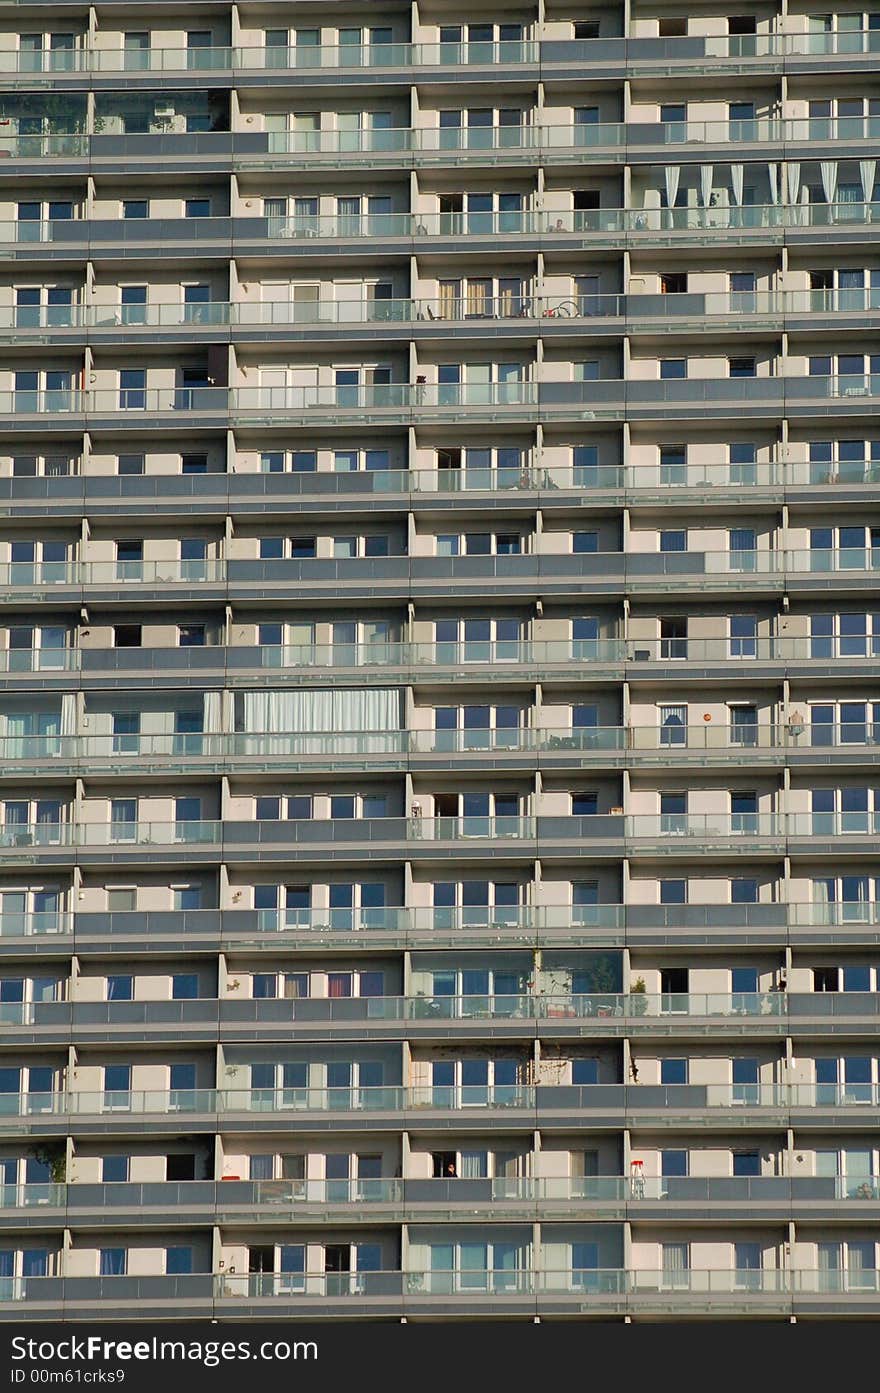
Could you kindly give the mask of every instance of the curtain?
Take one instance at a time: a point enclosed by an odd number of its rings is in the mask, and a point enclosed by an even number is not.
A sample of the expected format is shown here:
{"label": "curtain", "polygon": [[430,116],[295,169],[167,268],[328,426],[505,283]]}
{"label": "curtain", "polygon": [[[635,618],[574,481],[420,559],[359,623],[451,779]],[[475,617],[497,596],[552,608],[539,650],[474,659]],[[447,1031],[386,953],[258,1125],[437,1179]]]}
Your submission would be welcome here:
{"label": "curtain", "polygon": [[60,722],[60,733],[62,737],[70,737],[75,736],[77,729],[77,697],[75,693],[68,693],[63,695],[61,703]]}
{"label": "curtain", "polygon": [[869,159],[859,161],[860,176],[863,198],[865,204],[873,202],[873,193],[875,181],[877,161]]}
{"label": "curtain", "polygon": [[713,166],[707,166],[705,165],[700,167],[700,182],[701,200],[704,208],[710,207],[714,171]]}
{"label": "curtain", "polygon": [[460,318],[460,303],[461,285],[459,281],[440,281],[439,286],[439,313],[441,318]]}
{"label": "curtain", "polygon": [[465,312],[467,316],[476,317],[485,317],[490,311],[489,302],[491,295],[491,288],[485,281],[472,279],[467,281],[466,307]]}
{"label": "curtain", "polygon": [[741,164],[732,164],[730,168],[731,185],[733,200],[736,205],[741,206],[743,201],[744,183],[744,166]]}
{"label": "curtain", "polygon": [[795,162],[785,164],[786,184],[786,202],[790,205],[795,205],[799,202],[800,182],[800,164]]}
{"label": "curtain", "polygon": [[772,163],[768,165],[768,173],[771,201],[776,206],[780,201],[780,194],[778,174],[778,167]]}
{"label": "curtain", "polygon": [[664,171],[665,175],[665,186],[667,207],[670,210],[674,209],[678,193],[680,177],[680,168],[677,166],[666,166]]}
{"label": "curtain", "polygon": [[461,1177],[475,1179],[488,1178],[488,1156],[486,1152],[476,1151],[463,1151],[461,1155]]}
{"label": "curtain", "polygon": [[222,700],[222,693],[218,691],[210,692],[204,692],[203,722],[205,731],[209,733],[218,733],[221,728]]}
{"label": "curtain", "polygon": [[837,161],[820,161],[821,181],[824,195],[828,204],[834,204],[836,195],[838,170]]}
{"label": "curtain", "polygon": [[[245,692],[243,706],[244,730],[247,734],[276,736],[270,743],[262,739],[246,742],[248,752],[266,751],[267,743],[272,751],[280,753],[314,749],[315,742],[307,737],[322,733],[335,735],[334,747],[341,751],[349,741],[351,748],[361,750],[367,745],[379,752],[389,746],[387,733],[400,731],[402,727],[402,695],[399,689],[348,689],[340,688]],[[363,736],[367,732],[373,733],[374,740],[365,743]]]}

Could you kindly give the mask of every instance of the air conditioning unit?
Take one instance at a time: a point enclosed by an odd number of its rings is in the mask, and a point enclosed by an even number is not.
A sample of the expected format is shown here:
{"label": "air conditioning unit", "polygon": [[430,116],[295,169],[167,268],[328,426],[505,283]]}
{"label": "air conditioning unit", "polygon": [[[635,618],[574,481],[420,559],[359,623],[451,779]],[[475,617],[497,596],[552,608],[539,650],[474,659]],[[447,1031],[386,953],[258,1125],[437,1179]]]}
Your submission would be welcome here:
{"label": "air conditioning unit", "polygon": [[168,120],[173,119],[176,113],[174,107],[157,107],[154,111],[154,117],[158,120]]}

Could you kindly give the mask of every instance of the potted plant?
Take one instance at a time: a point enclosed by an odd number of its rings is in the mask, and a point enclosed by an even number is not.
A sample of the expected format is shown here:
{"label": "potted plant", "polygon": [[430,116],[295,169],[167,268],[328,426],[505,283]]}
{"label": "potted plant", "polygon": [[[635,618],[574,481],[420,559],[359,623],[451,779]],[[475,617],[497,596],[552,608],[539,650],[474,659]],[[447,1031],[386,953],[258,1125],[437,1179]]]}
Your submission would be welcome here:
{"label": "potted plant", "polygon": [[648,1008],[646,992],[646,984],[643,977],[639,977],[630,985],[630,1000],[631,1014],[635,1016],[644,1016]]}
{"label": "potted plant", "polygon": [[66,1183],[66,1168],[67,1162],[66,1147],[64,1143],[54,1142],[45,1142],[30,1148],[29,1153],[37,1162],[45,1166],[49,1171],[51,1183],[60,1185]]}

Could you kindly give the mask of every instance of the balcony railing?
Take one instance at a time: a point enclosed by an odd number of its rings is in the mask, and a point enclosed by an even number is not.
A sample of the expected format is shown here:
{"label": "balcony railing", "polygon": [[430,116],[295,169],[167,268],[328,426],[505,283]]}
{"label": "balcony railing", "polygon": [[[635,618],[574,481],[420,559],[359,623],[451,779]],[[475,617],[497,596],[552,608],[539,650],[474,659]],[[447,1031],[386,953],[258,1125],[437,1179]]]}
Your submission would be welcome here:
{"label": "balcony railing", "polygon": [[679,379],[607,378],[584,382],[516,380],[474,384],[397,383],[373,385],[195,387],[99,389],[86,392],[73,388],[0,392],[0,415],[50,417],[74,414],[117,415],[128,423],[170,413],[178,417],[188,414],[283,419],[292,413],[376,411],[391,414],[522,407],[562,416],[594,409],[611,419],[629,408],[664,410],[682,405],[739,407],[753,401],[770,405],[779,412],[806,404],[844,401],[848,405],[880,398],[880,376],[779,376],[772,377]]}
{"label": "balcony railing", "polygon": [[92,1116],[112,1121],[120,1115],[147,1115],[173,1119],[194,1114],[244,1117],[253,1114],[333,1114],[341,1123],[346,1114],[389,1113],[423,1115],[427,1112],[455,1113],[462,1109],[500,1109],[524,1117],[526,1126],[537,1116],[617,1112],[662,1117],[675,1113],[698,1117],[705,1111],[728,1110],[740,1117],[751,1109],[769,1111],[779,1119],[792,1112],[798,1115],[798,1126],[808,1125],[809,1115],[824,1110],[841,1110],[849,1117],[868,1116],[869,1110],[880,1108],[880,1084],[733,1084],[726,1082],[674,1085],[640,1083],[625,1085],[515,1084],[405,1087],[398,1085],[321,1089],[308,1086],[114,1091],[60,1093],[0,1094],[0,1127],[18,1128],[21,1118],[56,1118]]}
{"label": "balcony railing", "polygon": [[[880,480],[880,462],[867,459],[834,463],[769,461],[745,465],[716,461],[683,464],[643,465],[602,464],[569,466],[542,464],[527,458],[509,466],[464,462],[456,468],[374,469],[347,472],[318,469],[288,473],[269,471],[232,476],[222,470],[198,476],[151,474],[124,477],[88,473],[18,477],[3,482],[4,497],[10,505],[29,502],[36,497],[117,502],[128,510],[160,498],[196,499],[203,495],[230,501],[257,496],[273,501],[288,495],[388,495],[534,492],[552,494],[568,490],[580,496],[609,491],[619,494],[649,492],[715,488],[764,489],[876,485]],[[57,659],[47,650],[43,661],[48,665]]]}
{"label": "balcony railing", "polygon": [[658,753],[661,763],[703,756],[740,756],[746,751],[762,751],[783,759],[789,751],[872,749],[880,745],[880,727],[866,721],[842,724],[734,725],[557,728],[512,728],[464,730],[385,730],[370,732],[286,732],[129,734],[123,733],[89,736],[36,735],[0,738],[0,754],[7,763],[51,759],[65,760],[178,759],[236,760],[251,757],[286,760],[301,757],[326,760],[349,757],[461,756],[474,753],[544,756],[572,755],[576,759],[635,753]]}
{"label": "balcony railing", "polygon": [[739,1028],[744,1018],[785,1018],[795,1023],[803,1018],[872,1019],[880,1014],[880,995],[866,992],[784,994],[774,991],[748,993],[664,993],[660,995],[633,993],[474,995],[419,994],[411,997],[383,996],[328,998],[323,997],[252,999],[204,997],[184,1001],[150,1000],[95,1002],[72,1000],[0,1003],[0,1024],[9,1027],[56,1028],[73,1027],[180,1026],[209,1023],[273,1028],[283,1024],[382,1023],[472,1021],[499,1021],[560,1022],[568,1020],[599,1022],[627,1022],[630,1030],[639,1021],[662,1021],[665,1032],[676,1018],[732,1022]]}
{"label": "balcony railing", "polygon": [[258,245],[299,238],[338,241],[367,238],[384,240],[412,239],[416,245],[430,239],[483,237],[628,236],[642,233],[679,232],[709,236],[716,232],[825,228],[842,224],[868,227],[880,222],[880,203],[814,203],[662,208],[514,210],[498,212],[352,214],[322,215],[101,220],[73,219],[0,223],[0,244],[57,244],[94,251],[137,246],[154,250],[158,243],[173,243],[176,254],[199,255],[211,240],[231,244],[234,251],[243,244]]}
{"label": "balcony railing", "polygon": [[401,1215],[435,1207],[482,1206],[498,1203],[533,1205],[537,1203],[596,1204],[618,1207],[648,1205],[701,1204],[810,1205],[850,1201],[875,1205],[880,1199],[880,1177],[639,1177],[609,1175],[596,1177],[513,1178],[385,1178],[342,1180],[299,1179],[247,1181],[232,1177],[218,1181],[90,1183],[34,1183],[0,1186],[0,1218],[20,1210],[65,1210],[73,1223],[84,1222],[90,1211],[106,1214],[147,1211],[148,1221],[155,1221],[155,1210],[189,1216],[197,1209],[210,1219],[216,1210],[228,1216],[293,1221],[319,1216],[325,1208],[351,1207],[351,1219],[369,1216],[370,1209],[391,1208]]}
{"label": "balcony railing", "polygon": [[[370,951],[379,942],[464,945],[486,934],[493,943],[534,945],[539,942],[577,942],[586,935],[591,939],[656,929],[663,932],[695,930],[765,929],[782,941],[790,930],[866,928],[880,929],[880,903],[856,900],[839,902],[773,902],[750,904],[693,904],[673,906],[650,904],[540,905],[319,909],[162,911],[115,913],[48,911],[0,913],[0,938],[64,935],[117,939],[167,936],[181,941],[206,935],[261,946],[277,934],[305,942],[335,941]],[[817,1013],[835,1009],[810,998],[809,1007]]]}
{"label": "balcony railing", "polygon": [[0,72],[15,74],[121,73],[125,75],[231,71],[242,80],[251,72],[380,69],[441,68],[477,66],[531,67],[538,65],[617,65],[624,69],[659,63],[686,64],[732,60],[740,65],[767,59],[810,56],[855,56],[880,52],[880,30],[869,28],[820,33],[760,33],[733,35],[721,31],[683,37],[626,37],[585,40],[522,38],[517,40],[427,43],[406,41],[333,45],[208,46],[200,48],[172,48],[78,47],[7,52],[0,59]]}
{"label": "balcony railing", "polygon": [[[320,680],[326,671],[348,672],[366,669],[469,669],[491,664],[502,671],[522,667],[536,673],[558,667],[576,671],[589,664],[701,663],[754,662],[797,663],[826,662],[832,654],[825,651],[826,640],[804,638],[718,638],[701,639],[677,638],[613,638],[547,641],[537,640],[465,640],[461,642],[261,646],[230,648],[222,645],[192,648],[111,648],[48,650],[0,650],[0,672],[19,673],[62,671],[147,673],[155,669],[230,672],[286,672]],[[874,640],[862,636],[860,648],[855,639],[849,647],[833,655],[850,661],[875,660],[880,654],[874,651]],[[789,723],[783,736],[795,749],[811,737]],[[201,736],[185,737],[194,752]],[[54,737],[22,737],[22,741],[66,739]],[[69,747],[47,745],[47,749],[57,750]],[[41,747],[24,743],[22,749]],[[6,750],[11,758],[14,744]]]}
{"label": "balcony railing", "polygon": [[805,551],[763,550],[682,551],[665,553],[609,551],[584,554],[523,552],[459,558],[401,554],[369,558],[312,557],[305,559],[266,560],[240,557],[158,561],[5,563],[0,568],[0,587],[12,589],[69,586],[123,588],[127,585],[173,585],[278,583],[383,582],[405,588],[415,582],[435,580],[454,584],[455,580],[539,581],[544,576],[586,582],[590,577],[613,576],[643,584],[671,576],[684,582],[693,577],[722,576],[732,579],[835,572],[872,573],[880,569],[880,548],[862,547]]}
{"label": "balcony railing", "polygon": [[741,120],[564,124],[529,124],[530,111],[519,124],[404,127],[247,132],[239,130],[193,132],[158,129],[152,132],[125,134],[121,119],[109,118],[109,125],[119,127],[100,133],[61,130],[44,134],[11,134],[0,137],[0,157],[24,160],[51,160],[151,159],[178,154],[231,159],[240,167],[256,167],[279,156],[343,157],[350,156],[409,156],[415,161],[443,162],[449,157],[491,158],[494,164],[516,155],[548,159],[584,150],[611,152],[625,160],[632,151],[661,151],[683,146],[758,146],[796,144],[858,144],[875,142],[880,134],[880,117],[871,115],[812,118],[753,117]]}
{"label": "balcony railing", "polygon": [[829,291],[764,291],[669,294],[616,294],[536,296],[525,291],[500,298],[456,296],[439,299],[368,299],[353,301],[279,299],[254,302],[212,302],[197,304],[166,302],[129,306],[41,305],[11,308],[0,313],[0,330],[76,330],[122,328],[176,328],[332,326],[342,328],[381,323],[412,324],[437,321],[472,322],[503,320],[535,320],[543,330],[546,320],[582,321],[595,319],[644,320],[699,322],[713,316],[780,320],[791,315],[870,313],[880,311],[880,289]]}
{"label": "balcony railing", "polygon": [[179,845],[220,847],[220,843],[245,847],[339,845],[353,848],[359,844],[394,846],[401,842],[420,843],[484,841],[491,843],[546,841],[612,841],[665,840],[673,851],[679,838],[692,842],[764,838],[776,841],[792,836],[874,835],[880,828],[880,814],[790,814],[746,812],[729,814],[691,814],[536,816],[378,817],[374,818],[265,821],[90,822],[86,823],[58,822],[8,826],[0,832],[0,851],[17,851],[23,848],[129,848],[141,852],[150,847]]}
{"label": "balcony railing", "polygon": [[258,1304],[262,1313],[287,1320],[318,1311],[329,1302],[365,1302],[386,1313],[421,1308],[439,1297],[446,1311],[451,1302],[466,1315],[478,1308],[490,1313],[494,1302],[553,1312],[565,1298],[574,1298],[578,1310],[586,1298],[596,1301],[598,1310],[613,1308],[619,1314],[631,1309],[667,1310],[678,1301],[685,1301],[689,1310],[752,1309],[759,1305],[778,1314],[811,1305],[810,1297],[844,1295],[850,1303],[861,1296],[874,1312],[880,1280],[876,1269],[819,1271],[763,1268],[632,1270],[613,1268],[538,1270],[529,1268],[451,1269],[333,1272],[223,1273],[180,1276],[11,1276],[0,1279],[0,1300],[4,1307],[45,1311],[75,1309],[85,1315],[99,1309],[149,1309],[155,1312],[223,1310],[224,1302],[236,1309],[241,1303]]}

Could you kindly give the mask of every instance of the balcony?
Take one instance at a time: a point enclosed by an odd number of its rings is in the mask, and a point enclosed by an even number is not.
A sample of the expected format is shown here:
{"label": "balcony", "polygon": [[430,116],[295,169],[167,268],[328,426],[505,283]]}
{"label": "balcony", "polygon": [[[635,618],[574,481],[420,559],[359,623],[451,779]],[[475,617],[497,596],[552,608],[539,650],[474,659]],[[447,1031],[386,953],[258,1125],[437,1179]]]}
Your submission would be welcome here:
{"label": "balcony", "polygon": [[74,130],[0,137],[0,158],[10,158],[25,166],[45,162],[60,169],[84,170],[88,167],[125,172],[125,166],[187,165],[198,159],[206,171],[262,169],[293,156],[306,167],[370,165],[374,167],[411,168],[467,164],[487,165],[562,164],[581,159],[586,150],[614,165],[651,163],[668,151],[687,162],[700,160],[707,151],[725,154],[731,147],[761,152],[757,157],[782,159],[791,147],[806,155],[817,146],[831,146],[838,154],[867,150],[880,133],[880,118],[872,116],[787,119],[773,116],[730,121],[653,122],[432,127],[390,127],[355,130],[166,132],[158,130],[143,134],[87,134]]}
{"label": "balcony", "polygon": [[274,339],[295,341],[318,333],[334,341],[358,337],[359,327],[394,337],[396,325],[418,339],[423,331],[412,326],[431,324],[431,336],[443,335],[445,325],[454,326],[457,335],[469,331],[481,336],[487,323],[506,325],[510,338],[524,336],[524,321],[533,326],[526,337],[598,333],[610,329],[616,334],[654,332],[660,327],[686,334],[702,331],[712,319],[729,331],[742,327],[782,331],[788,323],[823,321],[859,316],[870,329],[880,308],[880,292],[871,289],[833,292],[793,292],[771,291],[664,294],[610,294],[586,296],[536,296],[526,292],[501,299],[391,299],[299,302],[292,300],[190,304],[175,301],[116,307],[83,305],[16,307],[0,312],[0,336],[15,340],[32,332],[41,341],[79,344],[88,341],[128,341],[144,332],[182,331],[173,341],[205,338],[216,342],[218,329],[229,330],[220,337],[249,339],[248,329],[270,330]]}
{"label": "balcony", "polygon": [[[221,947],[272,952],[278,947],[324,952],[329,948],[358,953],[374,953],[383,949],[564,946],[579,947],[702,946],[729,942],[732,932],[742,945],[827,945],[830,932],[838,945],[880,945],[880,905],[857,901],[836,903],[691,904],[687,905],[617,904],[446,908],[396,907],[350,910],[268,910],[132,911],[127,913],[45,912],[0,914],[0,944],[20,952],[23,940],[37,938],[69,939],[78,951],[129,953],[147,941],[158,950],[179,953],[189,949],[219,951]],[[824,1014],[836,1008],[810,999],[809,1005]]]}
{"label": "balcony", "polygon": [[837,851],[847,851],[846,842],[877,837],[880,814],[872,812],[786,813],[771,812],[623,814],[613,812],[582,815],[548,815],[428,817],[419,815],[345,819],[293,819],[280,821],[64,822],[7,825],[0,833],[0,857],[13,863],[26,851],[40,862],[70,863],[73,848],[84,862],[100,851],[114,859],[149,860],[151,848],[162,847],[163,854],[246,862],[276,854],[293,858],[326,857],[398,859],[403,842],[429,860],[450,853],[483,855],[490,848],[493,856],[533,859],[537,855],[641,855],[661,844],[667,856],[691,857],[703,850],[769,852],[775,855],[810,851],[799,843],[835,842]]}
{"label": "balcony", "polygon": [[408,69],[425,70],[424,79],[456,69],[459,80],[473,72],[484,80],[499,67],[522,70],[521,77],[532,81],[539,75],[576,78],[597,69],[607,76],[675,76],[679,71],[733,74],[799,72],[818,66],[808,60],[844,58],[846,68],[880,51],[877,29],[820,33],[786,33],[730,35],[727,30],[683,37],[650,38],[641,36],[582,40],[526,38],[499,42],[392,43],[331,45],[129,49],[123,47],[54,49],[5,53],[0,70],[6,79],[22,78],[21,86],[38,73],[62,85],[65,78],[85,73],[125,79],[126,84],[165,75],[176,77],[201,72],[228,77],[237,85],[296,72],[301,83],[330,74],[352,86],[364,75],[398,75],[409,85]]}
{"label": "balcony", "polygon": [[3,1278],[0,1303],[16,1319],[42,1319],[62,1309],[68,1318],[89,1319],[97,1308],[157,1318],[180,1314],[250,1316],[284,1320],[342,1317],[353,1314],[394,1317],[405,1313],[489,1317],[500,1309],[512,1315],[571,1314],[601,1318],[611,1315],[680,1316],[681,1311],[737,1315],[787,1315],[812,1312],[876,1315],[880,1305],[876,1270],[858,1274],[794,1269],[591,1269],[537,1270],[529,1268],[378,1271],[341,1273],[211,1274],[184,1276]]}
{"label": "balcony", "polygon": [[122,1126],[128,1131],[143,1117],[156,1135],[215,1131],[226,1118],[236,1131],[265,1130],[267,1119],[273,1127],[295,1123],[296,1132],[325,1135],[329,1118],[335,1130],[429,1129],[447,1132],[450,1125],[530,1130],[539,1127],[570,1132],[574,1124],[618,1128],[623,1126],[659,1128],[718,1125],[757,1130],[789,1126],[820,1131],[838,1125],[874,1129],[880,1121],[880,1085],[740,1084],[716,1083],[687,1085],[631,1084],[563,1085],[523,1085],[405,1088],[398,1085],[325,1089],[306,1087],[55,1093],[0,1094],[0,1135],[57,1135],[86,1126],[90,1132],[111,1134]]}
{"label": "balcony", "polygon": [[312,387],[186,387],[80,390],[29,390],[0,393],[0,415],[9,430],[32,419],[40,429],[83,430],[87,423],[138,429],[193,423],[216,429],[231,427],[230,412],[244,424],[343,424],[357,411],[371,424],[407,423],[410,419],[446,421],[452,412],[477,420],[513,420],[518,410],[520,420],[579,420],[663,419],[668,415],[702,417],[709,413],[736,416],[744,405],[751,404],[759,415],[776,421],[783,415],[865,414],[880,395],[880,377],[811,377],[779,376],[736,379],[697,378],[679,380],[605,378],[586,382],[521,380],[483,384],[450,385],[426,383]]}
{"label": "balcony", "polygon": [[[706,1210],[706,1217],[745,1218],[788,1221],[793,1209],[799,1218],[838,1220],[843,1202],[847,1217],[871,1221],[880,1195],[880,1177],[855,1182],[842,1179],[770,1177],[739,1178],[719,1177],[653,1178],[605,1176],[596,1178],[426,1179],[382,1178],[350,1181],[292,1180],[245,1181],[227,1177],[220,1181],[117,1183],[31,1184],[0,1187],[0,1231],[27,1225],[31,1231],[56,1228],[61,1223],[75,1231],[99,1224],[154,1225],[314,1225],[337,1221],[347,1224],[470,1221],[477,1216],[530,1221],[538,1203],[550,1221],[598,1216],[604,1219],[668,1222]],[[827,1275],[833,1287],[836,1274]]]}
{"label": "balcony", "polygon": [[[238,473],[217,471],[201,475],[149,474],[138,476],[75,474],[7,478],[0,480],[0,496],[11,511],[40,518],[46,502],[73,517],[78,509],[106,518],[161,513],[176,520],[181,507],[196,506],[205,517],[222,518],[264,506],[277,508],[333,500],[350,507],[405,511],[434,496],[455,497],[463,507],[479,508],[498,499],[522,508],[569,509],[574,504],[623,507],[629,502],[704,503],[726,489],[731,504],[738,503],[746,492],[757,502],[811,501],[817,489],[846,489],[846,501],[860,501],[864,491],[880,482],[880,465],[869,460],[838,464],[762,462],[742,467],[722,461],[682,465],[540,465],[526,459],[516,466],[486,467],[466,463],[460,468]],[[815,564],[831,570],[833,557]],[[838,569],[853,569],[845,557]]]}
{"label": "balcony", "polygon": [[52,760],[70,767],[82,764],[116,774],[192,768],[220,771],[227,767],[281,769],[302,765],[320,769],[386,770],[487,767],[512,769],[605,767],[646,769],[671,766],[713,768],[748,760],[769,766],[824,767],[831,764],[862,764],[880,749],[880,734],[873,724],[726,725],[550,728],[525,726],[467,730],[386,730],[349,732],[294,732],[198,733],[12,736],[0,740],[0,752],[6,765],[17,771]]}
{"label": "balcony", "polygon": [[654,245],[659,234],[669,235],[671,246],[680,232],[689,243],[710,245],[719,237],[727,243],[734,232],[745,242],[776,244],[786,231],[802,232],[809,241],[809,231],[835,228],[846,241],[874,240],[880,217],[880,203],[816,203],[789,205],[782,204],[675,208],[605,208],[572,212],[566,209],[434,214],[401,212],[386,214],[288,217],[180,218],[109,220],[80,219],[0,223],[0,245],[28,247],[27,258],[52,259],[59,246],[85,259],[135,254],[156,262],[158,245],[178,256],[202,258],[210,252],[221,255],[258,255],[276,250],[287,254],[289,239],[305,241],[304,252],[321,252],[320,243],[379,239],[390,255],[410,255],[429,243],[449,252],[484,246],[496,253],[499,243],[516,247],[562,246],[565,237],[579,250],[586,235],[598,246]]}
{"label": "balcony", "polygon": [[0,1021],[11,1044],[64,1042],[72,1029],[80,1043],[132,1043],[167,1039],[170,1033],[179,1041],[389,1040],[471,1041],[484,1039],[488,1027],[494,1040],[633,1038],[686,1039],[838,1038],[858,1036],[876,1029],[880,1008],[876,994],[854,992],[789,994],[769,990],[759,993],[626,994],[436,995],[279,999],[200,998],[191,1000],[79,1001],[0,1003]]}

